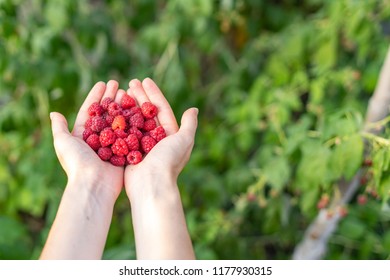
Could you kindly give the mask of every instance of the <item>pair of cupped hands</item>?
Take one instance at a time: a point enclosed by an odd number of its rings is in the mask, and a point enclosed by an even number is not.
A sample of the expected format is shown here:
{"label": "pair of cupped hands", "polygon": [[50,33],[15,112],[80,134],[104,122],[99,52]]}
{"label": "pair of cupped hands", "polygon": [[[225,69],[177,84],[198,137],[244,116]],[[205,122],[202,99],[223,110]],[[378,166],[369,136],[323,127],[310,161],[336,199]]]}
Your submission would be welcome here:
{"label": "pair of cupped hands", "polygon": [[[149,185],[155,188],[157,184],[148,184],[144,187],[142,183],[150,181],[161,182],[165,181],[176,182],[178,176],[189,159],[194,143],[194,139],[197,126],[197,119],[198,109],[192,107],[183,113],[180,128],[168,102],[159,88],[149,77],[142,81],[135,79],[130,81],[128,90],[119,89],[118,81],[110,80],[106,85],[103,81],[96,83],[89,93],[79,111],[72,131],[70,132],[65,117],[59,113],[54,112],[50,114],[55,150],[58,158],[67,175],[69,182],[85,183],[86,188],[94,186],[90,191],[101,202],[107,200],[115,202],[124,186],[128,197],[134,199],[146,191],[155,195],[161,193],[160,189],[144,190]],[[148,100],[158,107],[157,122],[165,129],[167,137],[158,143],[146,156],[143,161],[136,165],[129,165],[125,167],[114,166],[109,162],[102,161],[99,157],[83,140],[84,125],[89,116],[87,111],[90,105],[95,102],[99,102],[106,97],[110,97],[118,104],[126,93],[135,99],[139,106]]]}

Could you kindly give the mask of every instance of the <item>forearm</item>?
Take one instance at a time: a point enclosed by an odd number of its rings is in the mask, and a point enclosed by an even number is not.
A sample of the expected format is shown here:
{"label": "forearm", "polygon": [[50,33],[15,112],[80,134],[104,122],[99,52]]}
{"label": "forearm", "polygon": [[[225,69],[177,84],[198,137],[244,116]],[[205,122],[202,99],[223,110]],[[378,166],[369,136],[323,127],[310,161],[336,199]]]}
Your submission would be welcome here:
{"label": "forearm", "polygon": [[132,216],[135,234],[137,257],[139,259],[194,259],[195,257],[190,237],[187,228],[183,209],[178,189],[176,183],[170,180],[157,181],[152,179],[147,181],[143,180],[134,188],[142,191],[135,192],[129,197],[131,198]]}
{"label": "forearm", "polygon": [[95,185],[90,184],[98,184],[98,182],[92,183],[84,181],[75,183],[69,182],[65,190],[55,219],[40,259],[100,259],[102,256],[111,220],[115,200],[109,199],[102,200],[99,196],[99,188]]}

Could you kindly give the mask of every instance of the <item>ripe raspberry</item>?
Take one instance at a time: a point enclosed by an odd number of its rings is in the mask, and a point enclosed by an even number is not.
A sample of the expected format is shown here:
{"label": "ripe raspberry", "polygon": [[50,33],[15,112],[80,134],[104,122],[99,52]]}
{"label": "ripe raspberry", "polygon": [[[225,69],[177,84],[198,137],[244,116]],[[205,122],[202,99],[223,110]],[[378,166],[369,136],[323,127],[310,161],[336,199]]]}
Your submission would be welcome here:
{"label": "ripe raspberry", "polygon": [[142,104],[141,108],[143,116],[148,119],[153,118],[157,115],[158,111],[157,107],[155,105],[150,102],[146,102]]}
{"label": "ripe raspberry", "polygon": [[159,126],[157,127],[151,131],[150,132],[150,136],[156,140],[158,142],[165,138],[166,137],[166,133],[163,127],[161,126]]}
{"label": "ripe raspberry", "polygon": [[126,120],[129,120],[130,118],[133,114],[132,114],[130,109],[126,109],[122,111],[122,115],[124,116]]}
{"label": "ripe raspberry", "polygon": [[142,161],[142,153],[138,151],[130,151],[128,155],[127,156],[127,163],[130,164],[135,165]]}
{"label": "ripe raspberry", "polygon": [[141,131],[136,127],[130,127],[130,129],[128,131],[129,134],[133,134],[136,135],[137,139],[140,140],[142,139],[143,135]]}
{"label": "ripe raspberry", "polygon": [[133,107],[129,109],[130,111],[130,116],[132,116],[136,114],[141,114],[142,116],[142,111],[140,107]]}
{"label": "ripe raspberry", "polygon": [[88,109],[88,114],[91,116],[99,116],[103,115],[104,111],[104,110],[101,105],[97,102],[93,102],[95,103],[92,103]]}
{"label": "ripe raspberry", "polygon": [[121,101],[121,105],[123,109],[128,109],[132,107],[136,106],[136,104],[135,100],[131,97],[129,95],[125,94],[125,96],[124,94]]}
{"label": "ripe raspberry", "polygon": [[94,118],[89,118],[85,123],[84,127],[86,128],[90,128],[92,124],[92,119]]}
{"label": "ripe raspberry", "polygon": [[102,100],[101,105],[101,106],[104,110],[108,110],[108,106],[113,102],[113,99],[110,97],[106,97]]}
{"label": "ripe raspberry", "polygon": [[135,115],[131,116],[129,121],[130,125],[138,128],[143,128],[144,124],[144,119],[142,115],[140,114],[133,114]]}
{"label": "ripe raspberry", "polygon": [[150,136],[144,136],[141,140],[141,144],[142,148],[145,153],[149,153],[156,144],[157,143],[155,139]]}
{"label": "ripe raspberry", "polygon": [[112,154],[112,150],[108,147],[102,147],[98,149],[98,155],[103,161],[107,161],[111,158]]}
{"label": "ripe raspberry", "polygon": [[129,134],[125,141],[128,147],[129,151],[132,151],[139,150],[139,141],[136,135],[134,134]]}
{"label": "ripe raspberry", "polygon": [[120,107],[117,103],[113,102],[109,104],[108,109],[108,114],[112,116],[116,116],[121,114],[122,111]]}
{"label": "ripe raspberry", "polygon": [[107,125],[111,126],[113,122],[115,117],[110,115],[107,115],[105,118],[105,119],[107,123]]}
{"label": "ripe raspberry", "polygon": [[153,119],[148,119],[144,121],[144,123],[143,130],[148,131],[150,131],[156,128],[157,125],[155,120]]}
{"label": "ripe raspberry", "polygon": [[357,201],[359,205],[365,205],[367,202],[367,196],[362,194],[361,194],[357,197]]}
{"label": "ripe raspberry", "polygon": [[110,159],[111,164],[113,164],[115,166],[124,166],[126,162],[126,158],[123,156],[113,155]]}
{"label": "ripe raspberry", "polygon": [[121,130],[125,130],[126,128],[126,121],[124,116],[123,115],[119,115],[115,117],[111,127],[112,127],[113,130],[119,129]]}
{"label": "ripe raspberry", "polygon": [[86,139],[91,135],[95,133],[90,129],[90,128],[86,128],[83,133],[83,140],[86,141]]}
{"label": "ripe raspberry", "polygon": [[97,116],[96,116],[92,118],[92,120],[91,129],[96,132],[99,132],[103,130],[107,125],[106,121],[101,117]]}
{"label": "ripe raspberry", "polygon": [[100,134],[99,139],[102,146],[103,147],[109,146],[110,145],[114,143],[116,139],[116,136],[114,132],[111,128],[105,128]]}
{"label": "ripe raspberry", "polygon": [[119,156],[123,156],[127,155],[129,151],[128,152],[128,147],[124,139],[118,138],[114,143],[111,148],[114,154]]}
{"label": "ripe raspberry", "polygon": [[86,142],[92,149],[96,151],[97,150],[101,147],[100,141],[99,140],[99,136],[97,134],[93,134],[91,135],[87,138]]}
{"label": "ripe raspberry", "polygon": [[125,131],[118,128],[117,130],[116,128],[114,132],[115,134],[118,138],[122,138],[122,139],[127,137],[128,135]]}

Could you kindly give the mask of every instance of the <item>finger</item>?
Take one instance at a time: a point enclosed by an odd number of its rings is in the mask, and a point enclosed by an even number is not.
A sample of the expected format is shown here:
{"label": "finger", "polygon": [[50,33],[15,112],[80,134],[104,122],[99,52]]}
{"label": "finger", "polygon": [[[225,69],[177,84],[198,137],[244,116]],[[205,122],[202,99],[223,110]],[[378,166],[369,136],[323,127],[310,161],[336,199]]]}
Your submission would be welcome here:
{"label": "finger", "polygon": [[142,85],[150,102],[154,104],[158,109],[158,113],[157,117],[160,124],[165,130],[168,135],[175,134],[178,130],[178,125],[176,119],[172,110],[168,102],[161,91],[151,78],[147,78],[143,80]]}
{"label": "finger", "polygon": [[70,135],[69,129],[68,128],[68,124],[65,118],[62,114],[56,112],[52,112],[51,114],[50,112],[50,116],[52,128],[52,132],[54,140],[58,138],[61,135],[65,134]]}
{"label": "finger", "polygon": [[119,85],[117,81],[113,80],[109,80],[107,84],[106,89],[102,98],[103,99],[107,97],[109,97],[115,100]]}
{"label": "finger", "polygon": [[138,105],[139,106],[141,107],[143,103],[148,102],[149,100],[142,86],[142,84],[138,79],[134,79],[129,82],[129,91],[131,92],[131,96],[135,99]]}
{"label": "finger", "polygon": [[100,102],[105,91],[106,87],[105,83],[103,82],[99,82],[94,85],[94,86],[89,93],[81,107],[77,115],[74,127],[72,133],[77,137],[81,138],[84,130],[84,125],[87,120],[89,117],[88,113],[88,109],[92,103],[96,102]]}
{"label": "finger", "polygon": [[119,104],[121,104],[121,101],[123,97],[123,95],[127,94],[126,93],[123,89],[119,89],[116,94],[114,101]]}
{"label": "finger", "polygon": [[181,121],[181,125],[178,133],[180,133],[189,143],[193,143],[195,136],[198,120],[197,122],[198,110],[197,108],[190,108],[184,112]]}

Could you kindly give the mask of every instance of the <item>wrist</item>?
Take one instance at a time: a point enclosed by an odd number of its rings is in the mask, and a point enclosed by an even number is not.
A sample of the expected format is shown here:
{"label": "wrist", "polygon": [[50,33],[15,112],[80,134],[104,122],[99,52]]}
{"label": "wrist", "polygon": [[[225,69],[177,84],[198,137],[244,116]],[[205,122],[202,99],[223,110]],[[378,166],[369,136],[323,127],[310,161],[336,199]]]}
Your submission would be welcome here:
{"label": "wrist", "polygon": [[110,190],[110,185],[103,180],[100,179],[93,176],[89,176],[88,174],[78,176],[70,177],[69,176],[67,185],[63,196],[70,197],[77,202],[82,203],[86,203],[104,206],[109,209],[114,207],[115,202],[117,198]]}

